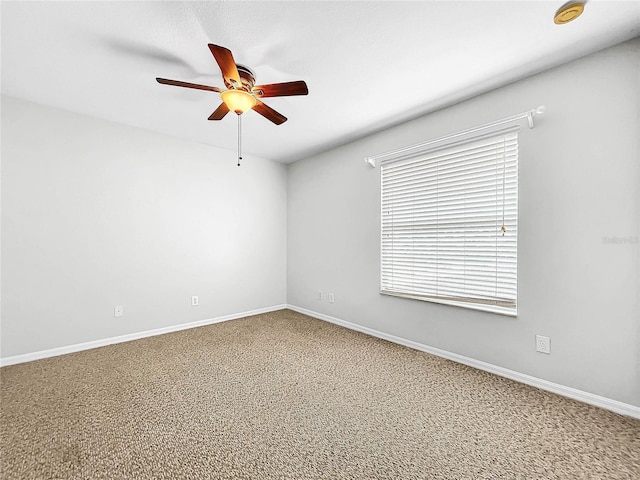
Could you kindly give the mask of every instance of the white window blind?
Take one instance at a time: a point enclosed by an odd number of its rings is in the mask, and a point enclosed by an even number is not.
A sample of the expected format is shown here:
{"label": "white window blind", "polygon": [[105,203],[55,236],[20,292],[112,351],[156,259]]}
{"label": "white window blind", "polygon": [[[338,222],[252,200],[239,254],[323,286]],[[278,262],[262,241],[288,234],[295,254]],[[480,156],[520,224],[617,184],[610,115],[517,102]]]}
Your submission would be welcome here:
{"label": "white window blind", "polygon": [[517,303],[517,246],[518,126],[427,150],[406,153],[382,162],[381,171],[382,224],[381,247],[381,293],[457,305],[515,315]]}

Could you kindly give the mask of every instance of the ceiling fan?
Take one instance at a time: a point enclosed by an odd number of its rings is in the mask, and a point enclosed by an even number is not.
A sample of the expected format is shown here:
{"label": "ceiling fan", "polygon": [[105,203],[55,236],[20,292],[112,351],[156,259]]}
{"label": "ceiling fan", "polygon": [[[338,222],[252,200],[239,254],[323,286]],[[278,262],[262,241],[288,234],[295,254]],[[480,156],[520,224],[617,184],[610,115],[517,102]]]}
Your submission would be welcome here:
{"label": "ceiling fan", "polygon": [[231,51],[218,45],[207,44],[221,70],[226,90],[216,87],[160,78],[156,78],[157,82],[164,84],[216,92],[221,94],[222,103],[207,119],[212,120],[221,120],[229,111],[233,111],[239,116],[247,111],[252,109],[277,125],[284,123],[287,118],[262,102],[260,98],[301,95],[308,95],[308,89],[305,81],[297,81],[260,85],[255,85],[255,75],[248,67],[236,64]]}

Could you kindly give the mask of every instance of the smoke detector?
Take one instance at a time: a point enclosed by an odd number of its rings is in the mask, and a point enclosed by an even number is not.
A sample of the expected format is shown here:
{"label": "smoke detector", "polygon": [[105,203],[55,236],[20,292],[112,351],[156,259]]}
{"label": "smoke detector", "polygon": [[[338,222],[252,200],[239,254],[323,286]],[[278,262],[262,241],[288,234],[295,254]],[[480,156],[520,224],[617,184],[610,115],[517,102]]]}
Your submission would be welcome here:
{"label": "smoke detector", "polygon": [[554,23],[559,24],[565,24],[574,20],[581,15],[584,10],[585,2],[579,1],[573,1],[565,4],[559,8],[554,17]]}

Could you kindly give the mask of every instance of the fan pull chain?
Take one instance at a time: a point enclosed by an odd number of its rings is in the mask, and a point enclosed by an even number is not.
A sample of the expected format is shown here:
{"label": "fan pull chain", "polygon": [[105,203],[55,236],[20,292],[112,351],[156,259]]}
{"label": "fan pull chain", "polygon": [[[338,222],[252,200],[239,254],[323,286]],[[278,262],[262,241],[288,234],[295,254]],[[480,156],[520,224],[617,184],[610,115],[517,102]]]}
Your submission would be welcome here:
{"label": "fan pull chain", "polygon": [[238,114],[238,161],[237,166],[240,166],[240,161],[242,160],[241,151],[241,116],[242,115]]}

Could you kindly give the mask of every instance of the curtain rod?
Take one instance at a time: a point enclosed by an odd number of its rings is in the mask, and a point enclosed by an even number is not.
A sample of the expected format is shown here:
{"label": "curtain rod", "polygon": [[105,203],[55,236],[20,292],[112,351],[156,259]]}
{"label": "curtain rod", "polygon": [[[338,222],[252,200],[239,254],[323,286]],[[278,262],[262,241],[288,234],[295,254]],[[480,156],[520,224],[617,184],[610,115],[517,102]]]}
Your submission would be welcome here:
{"label": "curtain rod", "polygon": [[534,117],[539,116],[545,113],[546,107],[542,105],[534,109],[518,114],[485,124],[452,134],[443,136],[421,143],[377,155],[364,158],[364,162],[369,164],[375,168],[376,166],[376,161],[388,156],[394,155],[418,148],[427,146],[431,144],[469,134],[492,127],[507,123],[524,118],[528,119],[528,125],[530,129],[534,128]]}

